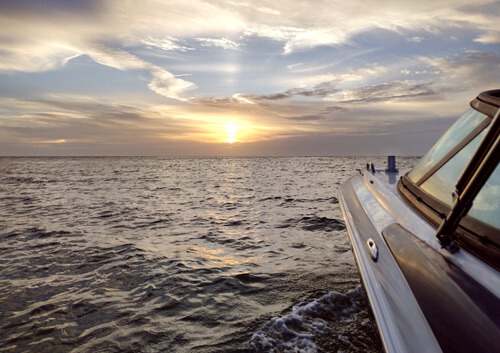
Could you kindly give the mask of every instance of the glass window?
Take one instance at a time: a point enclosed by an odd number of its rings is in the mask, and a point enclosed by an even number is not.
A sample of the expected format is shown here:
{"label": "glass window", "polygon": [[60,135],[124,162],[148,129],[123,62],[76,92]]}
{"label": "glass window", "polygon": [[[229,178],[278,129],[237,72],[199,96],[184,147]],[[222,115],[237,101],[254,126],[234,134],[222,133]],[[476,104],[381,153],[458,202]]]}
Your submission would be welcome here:
{"label": "glass window", "polygon": [[497,165],[495,170],[474,200],[472,209],[467,214],[483,222],[500,229],[500,165]]}
{"label": "glass window", "polygon": [[452,193],[455,189],[455,185],[458,178],[478,146],[488,129],[485,129],[453,157],[442,167],[421,185],[421,188],[436,198],[450,206],[453,202],[452,197]]}
{"label": "glass window", "polygon": [[438,141],[418,163],[408,175],[410,180],[418,184],[418,181],[459,143],[478,126],[481,122],[485,120],[487,116],[473,109],[470,109],[459,119],[452,126]]}
{"label": "glass window", "polygon": [[[455,184],[470,159],[489,128],[486,128],[477,136],[421,185],[421,188],[428,193],[451,207],[453,201],[451,192],[455,191]],[[487,224],[496,228],[500,229],[500,165],[498,165],[473,202],[473,205],[468,215]]]}

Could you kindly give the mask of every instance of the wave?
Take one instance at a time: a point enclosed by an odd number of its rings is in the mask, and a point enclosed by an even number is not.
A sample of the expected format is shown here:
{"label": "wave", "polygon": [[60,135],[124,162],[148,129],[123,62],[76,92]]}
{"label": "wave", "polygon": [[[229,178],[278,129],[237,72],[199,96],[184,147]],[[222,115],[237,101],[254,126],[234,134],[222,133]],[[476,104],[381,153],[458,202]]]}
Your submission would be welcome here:
{"label": "wave", "polygon": [[298,226],[304,230],[309,231],[323,231],[327,232],[336,231],[341,231],[346,229],[345,225],[343,221],[334,218],[330,218],[317,216],[304,216],[298,219],[289,219],[284,222],[276,227],[279,228],[286,228],[296,226]]}
{"label": "wave", "polygon": [[332,291],[318,299],[308,302],[303,302],[293,307],[291,313],[272,318],[262,329],[252,335],[251,346],[258,352],[278,353],[283,352],[305,353],[328,352],[380,352],[381,344],[376,329],[369,319],[367,311],[365,311],[367,299],[362,287],[358,285],[356,289],[345,294]]}

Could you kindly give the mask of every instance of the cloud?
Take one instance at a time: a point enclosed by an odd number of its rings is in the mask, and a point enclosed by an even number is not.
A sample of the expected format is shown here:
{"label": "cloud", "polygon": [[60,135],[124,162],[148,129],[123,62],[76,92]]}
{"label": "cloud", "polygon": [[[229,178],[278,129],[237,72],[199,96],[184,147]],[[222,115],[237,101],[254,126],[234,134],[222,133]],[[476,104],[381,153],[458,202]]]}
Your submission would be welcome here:
{"label": "cloud", "polygon": [[332,96],[327,98],[327,100],[339,103],[370,103],[384,101],[391,101],[401,99],[406,99],[418,97],[436,95],[437,93],[432,87],[434,83],[418,83],[411,81],[395,81],[369,86],[359,87],[351,89],[343,90]]}
{"label": "cloud", "polygon": [[[351,67],[341,69],[337,72],[332,72],[317,74],[313,74],[288,81],[292,84],[306,86],[324,85],[328,81],[330,85],[334,84],[339,86],[341,85],[345,86],[349,84],[359,84],[365,82],[374,80],[378,78],[384,78],[394,69],[386,65],[381,65],[377,63],[371,62],[362,67],[355,68]],[[405,58],[405,65],[408,65],[409,60]]]}
{"label": "cloud", "polygon": [[230,98],[226,97],[226,98],[205,97],[203,98],[194,98],[188,101],[190,103],[205,106],[218,108],[223,109],[236,109],[240,104],[241,99],[234,98]]}
{"label": "cloud", "polygon": [[325,108],[325,111],[329,113],[340,113],[348,111],[348,109],[344,107],[336,106],[329,106]]}
{"label": "cloud", "polygon": [[[353,38],[358,35],[376,29],[382,29],[402,34],[414,32],[430,33],[435,35],[450,29],[454,30],[467,28],[479,30],[479,40],[490,40],[496,38],[493,34],[498,33],[497,27],[498,15],[471,13],[470,8],[464,8],[470,3],[464,0],[460,1],[447,0],[436,3],[425,1],[410,6],[408,2],[394,1],[387,1],[383,2],[373,0],[360,2],[355,1],[347,2],[289,2],[278,7],[281,15],[268,21],[264,18],[255,13],[247,19],[245,34],[267,38],[283,43],[283,53],[288,54],[317,46],[335,46],[347,44],[353,44]],[[488,5],[495,6],[493,1],[486,0],[474,4],[475,9]],[[408,37],[410,41],[419,42],[423,39],[423,35]],[[256,8],[263,2],[256,1]]]}
{"label": "cloud", "polygon": [[241,102],[249,104],[255,104],[255,102],[254,102],[248,98],[247,99],[244,95],[237,93],[233,95],[233,98]]}
{"label": "cloud", "polygon": [[174,77],[171,73],[164,70],[158,67],[152,67],[150,71],[153,77],[152,81],[147,85],[151,90],[166,97],[177,99],[183,101],[187,101],[187,99],[180,96],[184,91],[196,88],[196,86],[194,83],[187,81]]}
{"label": "cloud", "polygon": [[295,88],[289,89],[284,92],[278,93],[273,93],[265,95],[254,95],[236,94],[234,97],[241,101],[245,101],[247,103],[252,103],[266,101],[278,101],[287,99],[292,98],[296,96],[311,97],[320,98],[324,98],[340,91],[335,87],[336,81],[329,81],[317,84],[310,88]]}
{"label": "cloud", "polygon": [[[148,87],[155,92],[170,98],[185,100],[180,94],[188,89],[196,88],[196,84],[177,78],[165,69],[139,58],[126,50],[125,45],[142,41],[136,37],[129,35],[136,32],[128,28],[134,27],[132,22],[123,33],[116,25],[124,19],[115,20],[108,11],[112,3],[100,6],[89,6],[83,13],[79,13],[80,6],[63,6],[58,1],[52,2],[44,2],[42,14],[36,13],[21,4],[10,2],[0,4],[0,24],[2,28],[23,29],[19,32],[13,30],[7,34],[0,36],[0,52],[3,54],[0,59],[0,71],[18,71],[37,72],[57,69],[63,66],[74,57],[81,55],[88,55],[97,63],[121,70],[129,70],[148,71],[152,77]],[[171,37],[166,37],[161,40],[151,36],[146,36],[142,44],[158,47],[164,50],[187,50],[187,47],[178,46]],[[17,16],[7,16],[14,11]],[[65,13],[61,18],[61,11]]]}
{"label": "cloud", "polygon": [[251,3],[245,2],[229,1],[228,3],[237,7],[242,7],[246,9],[248,11],[257,11],[267,15],[281,15],[280,11],[274,8],[268,7],[256,7],[255,3],[249,4]]}
{"label": "cloud", "polygon": [[[383,101],[391,101],[401,99],[410,99],[418,97],[438,95],[433,86],[433,82],[422,83],[406,80],[404,81],[397,81],[387,82],[375,85],[361,86],[350,88],[338,88],[338,81],[323,82],[310,88],[293,88],[281,93],[277,93],[265,95],[245,95],[239,94],[239,97],[255,102],[272,101],[278,101],[292,98],[298,96],[310,97],[323,99],[325,101],[330,101],[345,104],[378,102]],[[340,106],[336,109],[343,109]]]}
{"label": "cloud", "polygon": [[406,41],[414,43],[421,43],[424,39],[423,37],[419,36],[412,36],[414,37],[410,37],[406,38]]}
{"label": "cloud", "polygon": [[[151,109],[140,109],[131,106],[99,103],[84,101],[52,100],[40,100],[36,101],[7,99],[1,99],[0,101],[4,107],[15,107],[15,111],[0,112],[0,129],[10,134],[9,140],[20,141],[29,144],[64,142],[94,143],[105,144],[118,143],[122,145],[136,145],[142,143],[158,142],[167,139],[174,139],[180,136],[198,133],[203,131],[199,124],[194,124],[188,119],[175,119],[159,111]],[[1,118],[7,115],[11,118]]]}
{"label": "cloud", "polygon": [[296,116],[286,117],[287,120],[298,121],[316,121],[323,120],[326,118],[322,115],[304,115],[302,116]]}
{"label": "cloud", "polygon": [[[147,2],[131,1],[118,3],[111,1],[86,1],[66,2],[61,0],[41,1],[1,1],[0,6],[0,26],[7,29],[0,38],[0,70],[37,72],[58,69],[77,55],[88,55],[101,64],[124,70],[148,70],[152,76],[152,80],[148,86],[157,93],[174,99],[184,99],[181,95],[186,89],[196,87],[195,81],[190,84],[175,79],[169,67],[161,67],[133,54],[131,49],[142,46],[154,49],[184,53],[196,51],[198,45],[226,49],[242,49],[243,42],[236,42],[233,38],[265,38],[281,44],[284,55],[319,46],[336,46],[354,43],[353,38],[361,33],[378,28],[389,30],[401,34],[418,31],[434,33],[448,29],[467,28],[477,30],[476,42],[485,43],[498,43],[500,39],[498,25],[498,14],[493,11],[478,11],[480,7],[495,8],[491,1],[481,0],[472,11],[468,1],[444,1],[437,3],[426,1],[409,6],[407,2],[389,1],[382,4],[378,1],[350,2],[341,1],[303,2],[295,1],[275,3],[264,0],[256,0],[251,3],[239,1],[216,1],[188,0],[180,2],[164,2],[152,0]],[[346,74],[341,80],[358,80],[363,72]],[[420,42],[423,37],[418,34],[407,38],[412,42]]]}
{"label": "cloud", "polygon": [[137,39],[141,42],[146,45],[151,47],[158,48],[165,51],[176,51],[185,52],[195,50],[195,48],[185,46],[180,44],[180,41],[171,37],[157,38],[150,36],[146,37],[148,38],[142,39]]}
{"label": "cloud", "polygon": [[420,60],[428,66],[428,70],[438,72],[440,79],[440,85],[446,88],[449,93],[457,92],[465,92],[464,97],[469,97],[485,90],[498,88],[498,83],[500,80],[500,54],[493,52],[468,51],[464,53],[454,55],[450,57],[421,57]]}
{"label": "cloud", "polygon": [[493,1],[489,2],[486,2],[478,6],[474,3],[464,5],[458,8],[456,16],[461,18],[460,20],[467,23],[474,23],[479,33],[474,41],[485,44],[496,44],[500,43],[500,29],[498,25],[498,21],[500,14],[498,1]]}
{"label": "cloud", "polygon": [[[239,94],[234,94],[232,98],[217,98],[194,99],[189,102],[197,104],[235,110],[233,111],[244,110],[246,105],[257,105],[259,110],[265,108],[268,113],[272,112],[288,120],[295,121],[312,121],[323,120],[329,114],[346,112],[350,106],[364,104],[382,102],[392,102],[400,100],[409,100],[426,97],[438,97],[444,87],[431,82],[424,83],[406,80],[404,81],[392,81],[374,85],[363,85],[350,88],[338,88],[338,81],[323,82],[310,88],[295,88],[289,89],[284,92],[263,95]],[[283,104],[290,105],[292,110],[298,108],[290,101],[295,97],[303,97],[320,99],[325,102],[334,102],[341,105],[324,107],[315,103],[321,110],[314,114],[307,114],[299,115],[290,113],[283,110]],[[312,109],[309,105],[302,103],[304,109]],[[286,100],[286,103],[281,102]]]}
{"label": "cloud", "polygon": [[496,44],[500,43],[500,32],[490,31],[489,32],[476,38],[475,41],[480,43],[487,44]]}
{"label": "cloud", "polygon": [[[19,40],[13,33],[0,35],[0,70],[5,72],[12,71],[34,72],[47,71],[62,67],[71,59],[83,54],[81,50],[69,44],[56,40],[52,41],[48,41],[38,38],[26,38]],[[0,20],[1,28],[9,28],[9,26],[5,27]]]}
{"label": "cloud", "polygon": [[142,60],[135,56],[124,51],[110,48],[104,45],[94,45],[93,48],[87,49],[86,52],[94,61],[103,65],[115,68],[121,70],[142,70],[147,71],[151,74],[152,79],[148,86],[153,91],[163,96],[180,100],[187,100],[179,95],[188,89],[193,89],[197,86],[191,82],[176,78],[174,75],[158,66]]}
{"label": "cloud", "polygon": [[207,47],[220,47],[224,49],[230,49],[237,50],[240,45],[240,44],[229,39],[225,38],[196,38],[197,41],[201,43],[202,46]]}
{"label": "cloud", "polygon": [[258,101],[271,101],[287,99],[288,98],[293,97],[293,93],[292,95],[289,91],[284,92],[286,93],[277,93],[265,95],[249,95],[245,96],[240,94],[240,97],[246,97],[245,99],[253,101],[253,100]]}
{"label": "cloud", "polygon": [[[241,35],[261,37],[283,42],[283,52],[288,54],[294,51],[321,45],[335,45],[348,43],[353,36],[373,28],[382,28],[397,32],[419,30],[434,32],[443,28],[467,27],[480,29],[477,41],[490,41],[497,40],[499,31],[496,27],[498,16],[494,13],[477,13],[479,7],[492,6],[492,2],[483,0],[475,4],[476,13],[471,10],[468,1],[442,1],[438,3],[423,2],[409,6],[406,2],[387,1],[382,4],[375,0],[360,2],[331,1],[314,3],[293,1],[278,4],[263,0],[253,1],[251,5],[247,2],[186,0],[181,2],[165,2],[150,0],[145,4],[139,1],[120,3],[109,1],[68,2],[51,0],[42,2],[32,1],[4,1],[0,4],[1,20],[7,29],[18,27],[29,37],[38,37],[46,44],[54,32],[59,32],[64,42],[70,45],[69,37],[76,37],[82,40],[91,41],[101,38],[142,43],[159,49],[186,51],[194,48],[180,44],[183,40],[197,38],[205,45],[215,45],[224,48],[237,48],[239,44],[230,39]],[[420,40],[422,36],[412,36],[410,40]],[[60,25],[63,18],[64,28],[57,29]],[[23,27],[28,21],[32,24]]]}
{"label": "cloud", "polygon": [[266,38],[280,42],[284,42],[283,54],[290,54],[295,51],[323,45],[339,45],[347,42],[349,35],[343,31],[339,31],[331,28],[305,28],[298,26],[280,26],[261,23],[250,23],[243,33],[245,36],[254,36]]}
{"label": "cloud", "polygon": [[296,88],[286,91],[286,94],[293,96],[316,97],[320,98],[324,98],[338,92],[340,90],[336,87],[337,81],[328,81],[326,82],[322,82],[313,86],[311,89],[305,88]]}

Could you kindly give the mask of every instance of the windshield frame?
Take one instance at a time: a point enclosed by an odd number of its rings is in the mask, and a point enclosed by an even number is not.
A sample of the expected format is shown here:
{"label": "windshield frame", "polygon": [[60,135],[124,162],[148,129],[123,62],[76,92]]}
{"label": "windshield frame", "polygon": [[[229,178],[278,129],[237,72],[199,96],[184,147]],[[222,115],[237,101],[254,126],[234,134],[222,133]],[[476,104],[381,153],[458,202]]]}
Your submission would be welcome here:
{"label": "windshield frame", "polygon": [[[409,204],[435,227],[439,227],[450,213],[451,207],[447,204],[422,189],[421,184],[429,178],[442,167],[473,139],[478,134],[489,126],[500,105],[500,90],[483,92],[471,103],[471,107],[483,114],[487,115],[487,119],[464,138],[432,168],[418,180],[413,181],[408,177],[409,173],[401,177],[398,186],[398,191]],[[461,217],[457,228],[453,235],[454,240],[458,246],[467,250],[500,271],[500,230],[467,214]],[[471,181],[472,177],[466,181]]]}

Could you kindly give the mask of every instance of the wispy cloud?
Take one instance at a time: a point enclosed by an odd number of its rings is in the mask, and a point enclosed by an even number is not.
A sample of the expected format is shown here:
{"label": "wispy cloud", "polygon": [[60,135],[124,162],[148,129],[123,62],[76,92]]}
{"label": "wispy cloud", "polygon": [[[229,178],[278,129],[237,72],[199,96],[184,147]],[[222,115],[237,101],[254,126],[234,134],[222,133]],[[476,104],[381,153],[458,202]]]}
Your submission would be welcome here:
{"label": "wispy cloud", "polygon": [[83,101],[49,100],[30,101],[26,100],[2,99],[2,104],[7,106],[16,107],[17,120],[12,112],[6,112],[11,118],[2,122],[1,129],[15,135],[21,140],[33,143],[48,143],[77,141],[82,142],[110,143],[115,142],[135,144],[152,140],[163,140],[167,138],[176,138],[181,135],[202,131],[197,125],[181,119],[174,119],[160,112],[152,110],[142,110],[128,105],[113,105]]}
{"label": "wispy cloud", "polygon": [[246,99],[252,102],[273,101],[289,99],[298,96],[320,98],[326,101],[331,101],[345,103],[361,103],[385,101],[389,101],[397,99],[406,99],[418,97],[435,95],[436,91],[431,87],[435,84],[431,82],[425,83],[421,83],[405,80],[407,81],[398,81],[388,82],[376,85],[362,86],[350,89],[344,89],[338,88],[335,81],[324,82],[316,85],[310,89],[306,88],[296,88],[290,89],[282,93],[277,93],[265,95],[239,95],[239,97]]}
{"label": "wispy cloud", "polygon": [[324,98],[329,96],[340,91],[335,85],[337,83],[334,81],[329,81],[327,82],[322,82],[313,86],[309,88],[293,88],[289,89],[284,92],[267,94],[265,95],[251,95],[237,94],[238,99],[247,102],[255,103],[257,101],[274,101],[288,99],[297,96],[309,97]]}
{"label": "wispy cloud", "polygon": [[195,48],[189,47],[184,45],[177,39],[170,37],[157,38],[152,36],[148,36],[147,38],[142,39],[138,39],[139,41],[148,46],[161,49],[167,51],[179,51],[184,52],[192,50],[195,50]]}
{"label": "wispy cloud", "polygon": [[286,119],[294,121],[313,121],[324,120],[325,118],[325,116],[321,115],[304,115],[300,116],[294,116],[286,117]]}
{"label": "wispy cloud", "polygon": [[187,100],[179,95],[183,92],[197,86],[191,82],[177,78],[169,72],[158,66],[142,60],[137,57],[122,50],[118,50],[112,49],[103,45],[96,45],[86,50],[86,52],[95,62],[114,68],[121,70],[143,70],[151,73],[152,79],[148,86],[152,90],[157,93],[166,97],[173,98],[180,100]]}
{"label": "wispy cloud", "polygon": [[232,40],[225,38],[196,38],[197,41],[201,43],[202,46],[209,47],[220,47],[224,49],[233,49],[233,50],[237,49],[241,45],[240,44]]}
{"label": "wispy cloud", "polygon": [[409,37],[405,39],[409,42],[417,43],[421,43],[424,39],[423,37],[419,36],[412,36],[414,37]]}
{"label": "wispy cloud", "polygon": [[438,72],[444,83],[451,90],[464,90],[477,89],[477,87],[483,87],[479,89],[485,89],[489,87],[497,86],[500,79],[500,54],[495,52],[467,51],[467,52],[449,57],[423,57],[419,59],[428,65],[430,69]]}
{"label": "wispy cloud", "polygon": [[436,91],[432,87],[434,83],[417,83],[410,81],[395,81],[372,86],[359,87],[354,89],[344,90],[332,96],[327,98],[327,100],[339,103],[364,103],[386,101],[392,101],[398,99],[408,99],[418,97],[435,95]]}

